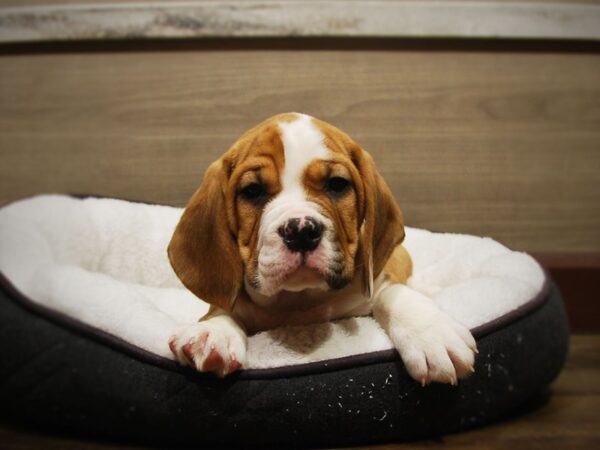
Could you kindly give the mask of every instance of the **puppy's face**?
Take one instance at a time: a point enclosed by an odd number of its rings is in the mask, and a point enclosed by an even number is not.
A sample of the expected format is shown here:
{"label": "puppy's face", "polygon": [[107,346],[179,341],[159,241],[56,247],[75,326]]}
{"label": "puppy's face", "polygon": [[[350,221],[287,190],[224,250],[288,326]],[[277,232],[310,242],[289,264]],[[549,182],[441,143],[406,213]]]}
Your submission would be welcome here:
{"label": "puppy's face", "polygon": [[362,184],[357,169],[347,155],[346,149],[325,138],[324,131],[317,122],[307,116],[292,116],[282,118],[271,126],[267,126],[249,149],[249,157],[235,169],[232,181],[236,186],[235,206],[239,228],[238,239],[244,264],[247,285],[262,295],[271,296],[282,290],[297,291],[309,288],[339,289],[353,279],[360,224],[363,215],[358,206],[359,202],[357,190],[361,190]]}
{"label": "puppy's face", "polygon": [[190,201],[175,232],[169,248],[171,263],[184,284],[200,297],[225,309],[232,303],[243,287],[263,296],[272,297],[281,291],[300,291],[306,289],[332,290],[344,287],[357,276],[361,276],[367,291],[393,249],[403,238],[402,216],[386,185],[376,171],[370,156],[344,133],[330,125],[308,116],[297,114],[284,114],[269,119],[244,134],[222,158],[208,168],[202,184]]}

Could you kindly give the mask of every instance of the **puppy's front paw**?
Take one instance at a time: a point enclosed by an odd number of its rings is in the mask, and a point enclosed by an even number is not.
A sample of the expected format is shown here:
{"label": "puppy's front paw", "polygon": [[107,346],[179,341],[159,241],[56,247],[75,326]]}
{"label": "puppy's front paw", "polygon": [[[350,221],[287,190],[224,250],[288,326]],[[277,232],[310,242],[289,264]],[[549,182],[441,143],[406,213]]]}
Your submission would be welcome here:
{"label": "puppy's front paw", "polygon": [[469,330],[444,313],[438,311],[431,316],[417,320],[410,326],[398,327],[393,330],[391,337],[403,360],[409,374],[423,385],[433,382],[448,383],[456,385],[458,379],[464,378],[474,372],[474,358],[477,351],[476,343]]}
{"label": "puppy's front paw", "polygon": [[184,327],[169,339],[169,347],[180,363],[191,367],[203,372],[212,372],[221,377],[240,369],[244,365],[246,353],[246,337],[242,330],[237,327],[224,321],[220,317],[203,321]]}

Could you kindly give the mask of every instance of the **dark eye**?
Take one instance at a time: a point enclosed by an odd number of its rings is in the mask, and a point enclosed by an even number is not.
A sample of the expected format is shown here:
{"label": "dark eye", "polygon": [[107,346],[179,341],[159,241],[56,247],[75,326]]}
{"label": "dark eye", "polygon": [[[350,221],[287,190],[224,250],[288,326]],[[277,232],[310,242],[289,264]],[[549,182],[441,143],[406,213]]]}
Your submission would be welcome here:
{"label": "dark eye", "polygon": [[266,191],[263,185],[258,183],[252,183],[243,188],[240,192],[240,195],[246,199],[252,202],[257,202],[261,201],[264,196],[266,195]]}
{"label": "dark eye", "polygon": [[342,194],[347,191],[350,186],[350,181],[344,178],[340,177],[332,177],[327,180],[326,185],[326,190],[331,193],[335,195]]}

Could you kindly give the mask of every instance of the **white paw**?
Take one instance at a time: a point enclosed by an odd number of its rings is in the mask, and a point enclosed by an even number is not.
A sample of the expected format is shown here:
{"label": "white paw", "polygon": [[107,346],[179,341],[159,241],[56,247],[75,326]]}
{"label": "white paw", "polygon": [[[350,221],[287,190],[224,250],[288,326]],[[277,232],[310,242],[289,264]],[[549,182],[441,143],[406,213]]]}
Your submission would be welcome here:
{"label": "white paw", "polygon": [[190,325],[184,327],[169,339],[169,347],[179,362],[203,372],[212,372],[221,377],[233,372],[242,368],[245,362],[247,342],[245,333],[231,318],[224,316],[219,316]]}
{"label": "white paw", "polygon": [[409,374],[423,385],[433,382],[457,384],[457,380],[467,377],[474,372],[474,360],[477,349],[476,343],[469,330],[444,313],[437,311],[433,316],[417,320],[410,326],[398,327],[393,330],[391,338],[399,352]]}
{"label": "white paw", "polygon": [[392,285],[381,293],[373,311],[375,318],[387,332],[399,353],[409,374],[423,385],[433,382],[456,384],[458,379],[465,378],[474,371],[474,360],[477,349],[476,343],[468,329],[440,310],[432,300],[421,293],[404,285]]}

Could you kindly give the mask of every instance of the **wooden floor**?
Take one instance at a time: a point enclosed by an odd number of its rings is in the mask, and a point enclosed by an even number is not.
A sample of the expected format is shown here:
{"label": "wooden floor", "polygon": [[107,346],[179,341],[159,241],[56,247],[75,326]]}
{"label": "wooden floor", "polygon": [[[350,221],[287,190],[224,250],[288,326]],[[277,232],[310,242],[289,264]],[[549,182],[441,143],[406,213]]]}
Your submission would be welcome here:
{"label": "wooden floor", "polygon": [[[509,420],[487,427],[467,432],[445,436],[437,440],[415,442],[408,444],[391,444],[363,448],[390,449],[427,449],[439,446],[451,449],[545,449],[600,449],[600,334],[572,336],[570,355],[566,367],[557,381],[553,384],[549,396],[540,404]],[[7,425],[0,425],[0,447],[7,450],[26,449],[72,449],[85,450],[146,448],[130,444],[123,444],[112,442],[97,442],[58,436],[50,436],[15,428]]]}

